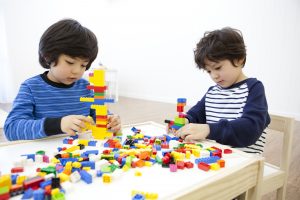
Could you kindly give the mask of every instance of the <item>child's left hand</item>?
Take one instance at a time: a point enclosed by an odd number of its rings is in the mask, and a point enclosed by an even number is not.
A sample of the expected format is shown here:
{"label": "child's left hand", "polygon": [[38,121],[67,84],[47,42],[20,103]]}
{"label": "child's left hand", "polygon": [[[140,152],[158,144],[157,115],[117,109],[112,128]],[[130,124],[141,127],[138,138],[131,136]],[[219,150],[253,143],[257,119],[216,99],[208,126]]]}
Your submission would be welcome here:
{"label": "child's left hand", "polygon": [[210,131],[208,124],[200,124],[191,123],[187,124],[178,130],[175,135],[182,138],[183,139],[187,142],[194,142],[197,140],[204,139],[209,135]]}
{"label": "child's left hand", "polygon": [[112,130],[115,133],[119,132],[121,129],[121,120],[119,116],[117,115],[108,115],[108,121],[107,128]]}

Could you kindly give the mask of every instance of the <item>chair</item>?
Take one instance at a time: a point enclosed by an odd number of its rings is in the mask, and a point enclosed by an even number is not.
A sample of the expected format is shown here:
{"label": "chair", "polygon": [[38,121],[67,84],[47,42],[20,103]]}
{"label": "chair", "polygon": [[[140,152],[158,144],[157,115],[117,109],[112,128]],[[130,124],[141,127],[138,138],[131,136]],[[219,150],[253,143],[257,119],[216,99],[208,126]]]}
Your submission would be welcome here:
{"label": "chair", "polygon": [[284,200],[285,198],[289,168],[291,154],[292,142],[292,138],[294,130],[294,120],[293,118],[275,115],[270,115],[271,119],[271,123],[268,127],[268,129],[277,131],[275,133],[283,133],[283,141],[281,154],[280,161],[280,166],[276,166],[265,162],[264,166],[263,183],[262,182],[261,196],[275,190],[277,190],[277,199]]}

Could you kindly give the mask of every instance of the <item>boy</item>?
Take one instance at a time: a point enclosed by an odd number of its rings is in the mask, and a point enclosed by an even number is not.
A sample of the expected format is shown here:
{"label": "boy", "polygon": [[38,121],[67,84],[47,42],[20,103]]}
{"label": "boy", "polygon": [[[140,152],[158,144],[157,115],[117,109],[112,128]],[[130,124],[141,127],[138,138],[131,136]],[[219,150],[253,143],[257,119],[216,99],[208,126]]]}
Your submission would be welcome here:
{"label": "boy", "polygon": [[196,65],[200,69],[204,69],[210,76],[216,85],[209,88],[207,92],[201,100],[187,112],[186,118],[189,123],[176,132],[177,135],[183,138],[188,142],[205,138],[214,140],[221,144],[230,145],[233,147],[238,147],[242,150],[249,153],[262,153],[264,147],[266,134],[264,130],[270,122],[270,118],[268,112],[268,107],[265,95],[263,83],[254,78],[249,78],[242,72],[246,61],[246,50],[242,35],[238,30],[226,27],[220,30],[216,30],[211,32],[206,32],[198,44],[194,52]]}
{"label": "boy", "polygon": [[[90,30],[84,27],[77,21],[70,19],[65,19],[55,23],[46,30],[40,39],[39,48],[39,61],[43,68],[50,69],[42,74],[33,77],[25,81],[21,86],[18,94],[14,101],[12,110],[7,117],[4,127],[5,134],[8,140],[24,140],[35,139],[57,134],[66,133],[71,135],[85,127],[85,122],[93,123],[93,120],[88,117],[89,114],[95,119],[95,112],[87,105],[79,101],[80,97],[92,97],[92,92],[85,87],[90,83],[81,78],[84,72],[88,70],[97,55],[98,51],[97,38]],[[115,132],[119,131],[121,127],[119,116],[112,115],[108,117],[108,128]]]}

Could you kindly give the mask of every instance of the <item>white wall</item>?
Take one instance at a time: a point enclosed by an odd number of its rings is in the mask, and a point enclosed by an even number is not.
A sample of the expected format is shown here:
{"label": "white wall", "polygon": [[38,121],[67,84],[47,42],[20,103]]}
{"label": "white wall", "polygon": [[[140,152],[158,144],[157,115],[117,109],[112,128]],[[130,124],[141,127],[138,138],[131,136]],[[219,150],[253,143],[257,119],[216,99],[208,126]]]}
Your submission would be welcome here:
{"label": "white wall", "polygon": [[164,0],[102,0],[97,1],[55,0],[50,1],[30,0],[0,0],[1,11],[4,17],[7,36],[7,50],[9,57],[9,66],[14,72],[13,80],[14,92],[16,93],[21,82],[27,78],[44,71],[39,65],[37,52],[39,39],[46,28],[61,18],[69,17],[74,18],[92,30],[98,36],[100,51],[95,63],[101,62],[108,67],[119,70],[119,95],[175,103],[177,97],[188,97],[188,104],[192,105],[198,101],[213,82],[209,78],[206,73],[196,69],[193,59],[193,50],[205,31],[217,29],[228,26],[240,29],[243,33],[247,48],[248,55],[245,70],[247,75],[262,80],[265,85],[270,112],[289,115],[300,119],[300,105],[298,77],[300,73],[298,58],[300,51],[300,2],[296,0],[212,0],[208,1],[194,0]]}

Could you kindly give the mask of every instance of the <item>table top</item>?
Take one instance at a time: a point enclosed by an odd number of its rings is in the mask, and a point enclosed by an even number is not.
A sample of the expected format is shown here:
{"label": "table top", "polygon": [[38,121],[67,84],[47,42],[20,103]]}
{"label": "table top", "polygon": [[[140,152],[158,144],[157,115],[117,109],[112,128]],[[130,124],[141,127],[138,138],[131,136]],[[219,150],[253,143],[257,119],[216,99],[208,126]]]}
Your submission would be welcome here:
{"label": "table top", "polygon": [[[177,172],[170,172],[170,168],[164,168],[160,165],[156,164],[150,167],[133,168],[126,172],[119,169],[112,173],[112,183],[103,183],[102,178],[95,177],[92,184],[87,184],[82,181],[72,184],[72,190],[66,193],[66,199],[80,199],[88,197],[90,199],[98,199],[102,197],[109,197],[109,199],[132,199],[131,194],[132,190],[154,193],[158,194],[159,199],[171,199],[180,198],[187,194],[192,193],[194,190],[204,188],[209,185],[219,183],[221,187],[224,183],[224,178],[237,173],[243,174],[243,170],[249,168],[251,172],[257,170],[256,164],[261,158],[247,154],[233,148],[233,154],[222,154],[225,161],[225,167],[215,171],[211,170],[207,172],[200,170],[196,165],[191,169],[178,170]],[[62,143],[63,137],[53,137],[40,140],[15,142],[5,143],[0,145],[0,171],[4,174],[10,173],[10,170],[13,166],[14,162],[18,160],[22,154],[32,154],[43,149],[50,158],[57,152],[57,147],[69,146]],[[153,122],[144,122],[146,123],[135,124],[123,127],[123,135],[133,135],[131,129],[133,126],[141,130],[144,135],[155,136],[161,136],[166,133],[164,126]],[[229,148],[228,146],[218,144],[211,141],[204,141],[200,143],[205,147],[215,146],[222,149]],[[25,167],[25,172],[30,173],[35,173],[36,165],[42,165],[46,166],[49,164],[35,164]],[[96,147],[87,147],[83,150],[90,150],[94,149],[103,150],[103,141],[98,141]],[[256,180],[250,182],[251,176],[242,180],[249,180],[249,187],[253,185]],[[91,138],[90,134],[81,134],[79,138]],[[142,176],[135,176],[136,171],[141,172]],[[19,195],[14,199],[19,199],[22,197]],[[248,168],[252,165],[256,167]],[[252,177],[252,179],[257,179],[257,177]]]}

